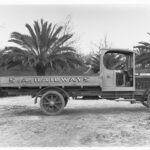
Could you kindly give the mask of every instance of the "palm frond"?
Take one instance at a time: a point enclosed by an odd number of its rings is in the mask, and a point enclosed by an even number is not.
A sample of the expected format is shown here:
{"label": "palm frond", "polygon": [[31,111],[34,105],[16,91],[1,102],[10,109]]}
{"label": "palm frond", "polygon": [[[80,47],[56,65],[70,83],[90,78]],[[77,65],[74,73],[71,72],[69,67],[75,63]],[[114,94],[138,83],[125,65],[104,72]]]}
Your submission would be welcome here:
{"label": "palm frond", "polygon": [[62,26],[61,26],[57,28],[54,33],[53,33],[51,38],[55,38],[61,31],[63,28]]}
{"label": "palm frond", "polygon": [[56,47],[60,47],[61,46],[67,41],[72,38],[73,35],[71,34],[69,35],[65,35],[61,37],[56,41],[54,46]]}
{"label": "palm frond", "polygon": [[36,36],[33,30],[29,24],[26,24],[26,28],[28,29],[31,36],[33,40],[34,44],[37,50],[38,48],[38,44]]}

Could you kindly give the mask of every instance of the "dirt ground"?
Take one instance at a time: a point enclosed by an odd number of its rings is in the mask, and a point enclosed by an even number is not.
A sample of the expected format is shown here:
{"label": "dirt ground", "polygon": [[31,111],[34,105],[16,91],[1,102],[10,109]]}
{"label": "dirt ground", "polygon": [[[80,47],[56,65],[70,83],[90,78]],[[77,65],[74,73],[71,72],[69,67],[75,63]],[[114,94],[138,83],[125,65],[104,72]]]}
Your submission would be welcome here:
{"label": "dirt ground", "polygon": [[62,114],[58,116],[47,116],[43,115],[39,108],[39,104],[33,104],[33,100],[28,96],[17,97],[1,98],[0,101],[0,146],[24,146],[51,147],[51,146],[55,147],[74,146],[72,147],[81,146],[79,147],[85,146],[89,147],[94,146],[150,146],[150,110],[146,108],[140,104],[131,104],[127,102],[115,102],[103,100],[86,100],[82,101],[76,100],[70,100],[67,106]]}

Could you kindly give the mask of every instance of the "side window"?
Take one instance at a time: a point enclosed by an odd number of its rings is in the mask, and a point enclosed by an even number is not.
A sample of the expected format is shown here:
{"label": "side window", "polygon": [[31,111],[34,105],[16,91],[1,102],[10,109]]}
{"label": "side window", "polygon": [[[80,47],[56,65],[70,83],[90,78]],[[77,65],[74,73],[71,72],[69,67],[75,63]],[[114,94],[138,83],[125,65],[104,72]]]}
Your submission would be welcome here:
{"label": "side window", "polygon": [[103,60],[104,65],[107,69],[112,70],[120,70],[125,67],[127,59],[125,55],[126,54],[116,53],[106,52],[108,53],[105,53]]}

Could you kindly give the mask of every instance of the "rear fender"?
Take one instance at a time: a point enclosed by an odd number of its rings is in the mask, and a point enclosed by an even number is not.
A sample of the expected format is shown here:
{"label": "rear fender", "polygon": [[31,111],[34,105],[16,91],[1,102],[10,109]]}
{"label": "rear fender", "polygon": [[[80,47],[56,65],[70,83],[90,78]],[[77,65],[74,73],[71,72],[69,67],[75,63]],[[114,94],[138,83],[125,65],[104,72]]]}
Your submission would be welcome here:
{"label": "rear fender", "polygon": [[31,97],[35,97],[35,101],[34,102],[36,105],[38,97],[40,97],[46,92],[52,90],[54,90],[58,92],[63,95],[63,97],[68,99],[70,97],[68,93],[68,91],[67,93],[64,89],[57,87],[48,87],[44,88],[38,91],[36,95],[35,95]]}

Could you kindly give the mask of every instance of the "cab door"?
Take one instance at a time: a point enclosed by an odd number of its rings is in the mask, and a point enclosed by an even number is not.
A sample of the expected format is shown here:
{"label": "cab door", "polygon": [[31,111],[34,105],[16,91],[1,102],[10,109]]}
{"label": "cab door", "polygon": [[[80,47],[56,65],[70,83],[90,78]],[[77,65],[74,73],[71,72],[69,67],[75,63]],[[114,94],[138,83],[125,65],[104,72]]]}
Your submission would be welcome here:
{"label": "cab door", "polygon": [[115,84],[114,80],[115,82],[115,74],[114,70],[109,70],[104,67],[103,66],[103,70],[102,85],[102,90],[105,91],[114,91]]}
{"label": "cab door", "polygon": [[102,91],[110,91],[114,90],[115,82],[114,83],[115,79],[115,74],[114,70],[111,70],[107,69],[105,65],[104,64],[104,59],[103,61],[104,57],[104,56],[107,51],[105,50],[103,50],[101,54],[101,59],[100,64],[101,64],[100,68],[102,79],[101,77],[102,81]]}
{"label": "cab door", "polygon": [[[134,59],[135,56],[133,52],[116,50],[111,51],[105,50],[101,53],[101,65],[100,67],[102,79],[102,91],[134,91],[135,89],[135,79],[134,75],[135,71]],[[124,68],[124,64],[126,64],[127,63],[127,69],[125,72]],[[132,75],[130,78],[129,75],[129,70],[132,70]],[[118,76],[119,78],[119,85],[118,82]],[[114,55],[111,54],[113,53]],[[131,82],[132,81],[134,82]],[[130,84],[131,83],[133,84]]]}

